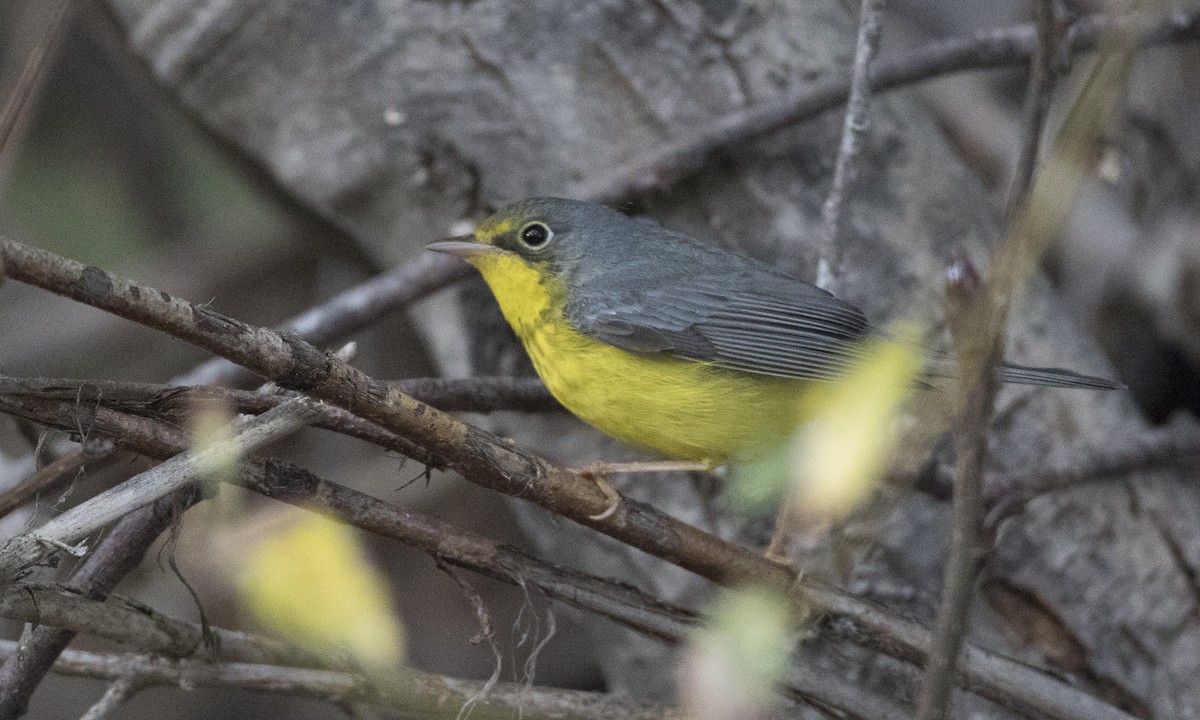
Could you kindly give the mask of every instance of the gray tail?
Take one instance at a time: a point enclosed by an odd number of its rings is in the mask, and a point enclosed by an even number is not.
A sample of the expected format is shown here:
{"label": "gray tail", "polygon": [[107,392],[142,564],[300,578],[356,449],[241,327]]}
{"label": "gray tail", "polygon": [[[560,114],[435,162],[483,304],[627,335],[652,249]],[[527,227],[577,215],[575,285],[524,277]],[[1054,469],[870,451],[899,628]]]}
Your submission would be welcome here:
{"label": "gray tail", "polygon": [[1018,384],[1061,388],[1102,389],[1109,390],[1126,388],[1124,384],[1108,379],[1081,374],[1070,370],[1054,368],[1038,368],[1004,364],[997,368],[998,377],[1002,382]]}

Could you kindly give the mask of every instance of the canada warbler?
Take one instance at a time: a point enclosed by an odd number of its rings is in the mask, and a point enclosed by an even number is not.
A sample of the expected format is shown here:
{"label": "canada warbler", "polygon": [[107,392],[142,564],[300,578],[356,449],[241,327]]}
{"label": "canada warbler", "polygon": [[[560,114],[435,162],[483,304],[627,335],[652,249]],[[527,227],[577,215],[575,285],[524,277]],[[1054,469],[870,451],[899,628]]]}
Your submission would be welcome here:
{"label": "canada warbler", "polygon": [[[535,198],[508,205],[481,223],[474,234],[430,243],[430,250],[462,256],[479,270],[550,392],[571,412],[614,438],[660,451],[670,457],[716,465],[783,437],[800,421],[798,395],[814,381],[834,379],[859,354],[861,341],[875,333],[860,309],[813,285],[788,276],[767,265],[598,204],[555,198]],[[1065,370],[1004,365],[997,370],[1002,381],[1067,388],[1118,388],[1118,383]]]}

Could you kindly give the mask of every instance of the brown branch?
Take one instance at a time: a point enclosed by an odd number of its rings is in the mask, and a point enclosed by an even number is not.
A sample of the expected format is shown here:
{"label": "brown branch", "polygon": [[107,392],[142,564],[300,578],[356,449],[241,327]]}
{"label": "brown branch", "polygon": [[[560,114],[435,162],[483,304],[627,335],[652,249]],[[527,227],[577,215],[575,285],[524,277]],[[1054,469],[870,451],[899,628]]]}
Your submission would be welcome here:
{"label": "brown branch", "polygon": [[947,314],[956,351],[960,360],[960,375],[958,379],[959,416],[952,433],[956,454],[952,503],[952,531],[949,555],[945,569],[942,594],[916,716],[920,720],[942,720],[948,716],[960,652],[969,629],[971,601],[982,553],[983,478],[987,463],[989,428],[999,384],[993,369],[1003,358],[1005,342],[1003,328],[1007,312],[1007,301],[998,311],[966,257],[957,261],[948,289]]}
{"label": "brown branch", "polygon": [[[0,518],[5,516],[42,495],[74,480],[83,470],[86,455],[83,449],[68,453],[30,474],[15,485],[0,492]],[[106,461],[100,460],[97,464],[102,465]]]}
{"label": "brown branch", "polygon": [[[961,282],[948,303],[948,314],[961,368],[960,386],[965,403],[954,436],[958,456],[955,467],[953,536],[936,627],[935,642],[928,663],[917,717],[923,720],[940,720],[948,715],[955,667],[968,628],[970,604],[981,554],[983,476],[987,458],[987,438],[998,383],[991,368],[1003,358],[1004,330],[1012,293],[1025,285],[1049,244],[1061,234],[1095,146],[1114,115],[1128,86],[1136,40],[1147,30],[1135,15],[1127,24],[1109,29],[1105,45],[1082,74],[1080,88],[1035,185],[1031,180],[1053,75],[1055,33],[1052,4],[1047,0],[1036,4],[1040,47],[1031,69],[1031,93],[1028,99],[1026,138],[1008,202],[1009,227],[993,258],[991,275],[985,287]],[[974,274],[964,260],[957,277],[965,280]]]}
{"label": "brown branch", "polygon": [[[336,342],[369,325],[387,312],[419,300],[467,275],[470,267],[450,257],[426,252],[332,298],[284,322],[279,328],[280,333],[293,333],[315,345],[324,345]],[[177,385],[234,385],[245,371],[223,358],[215,358],[172,380]]]}
{"label": "brown branch", "polygon": [[1036,29],[1036,41],[1030,61],[1030,74],[1025,103],[1024,132],[1023,142],[1015,166],[1006,204],[1005,219],[1011,223],[1027,199],[1031,188],[1039,149],[1047,115],[1057,79],[1056,65],[1060,41],[1063,30],[1056,22],[1053,0],[1034,0],[1034,25]]}
{"label": "brown branch", "polygon": [[856,48],[849,85],[847,108],[843,124],[842,136],[829,193],[822,209],[823,247],[822,260],[826,263],[831,280],[839,271],[841,263],[839,245],[845,215],[847,191],[855,179],[860,148],[869,124],[870,78],[871,67],[879,46],[885,0],[862,0]]}

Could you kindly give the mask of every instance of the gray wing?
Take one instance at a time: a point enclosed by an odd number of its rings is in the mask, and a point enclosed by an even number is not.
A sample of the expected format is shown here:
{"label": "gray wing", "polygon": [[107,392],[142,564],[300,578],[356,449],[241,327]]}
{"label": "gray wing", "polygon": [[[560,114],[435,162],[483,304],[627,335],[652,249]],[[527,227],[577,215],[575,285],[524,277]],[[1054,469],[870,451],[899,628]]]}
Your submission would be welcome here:
{"label": "gray wing", "polygon": [[[609,283],[608,292],[581,293],[577,302],[568,307],[568,319],[583,333],[629,352],[663,353],[694,360],[712,362],[722,367],[771,376],[802,379],[827,379],[837,376],[860,351],[859,343],[871,330],[861,310],[812,285],[777,274],[755,269],[741,272],[657,278],[656,284],[630,288],[627,283]],[[626,285],[614,293],[613,285]]]}

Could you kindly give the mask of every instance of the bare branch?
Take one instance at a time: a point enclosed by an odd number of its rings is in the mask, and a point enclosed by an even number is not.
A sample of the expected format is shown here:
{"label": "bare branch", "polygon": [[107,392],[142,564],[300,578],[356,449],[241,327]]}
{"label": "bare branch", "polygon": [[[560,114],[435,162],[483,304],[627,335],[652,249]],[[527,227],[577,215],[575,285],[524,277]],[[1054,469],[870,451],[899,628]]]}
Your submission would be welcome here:
{"label": "bare branch", "polygon": [[[423,673],[412,668],[396,674],[394,683],[367,684],[362,676],[350,672],[245,663],[216,662],[188,659],[172,659],[136,654],[106,654],[67,649],[53,665],[54,673],[114,681],[133,676],[147,685],[236,688],[314,698],[337,703],[364,703],[413,716],[452,714],[478,690],[483,683]],[[508,719],[518,712],[530,720],[575,717],[596,720],[655,720],[680,717],[676,712],[649,703],[592,692],[553,689],[513,683],[498,683],[487,696],[479,700],[474,718]],[[0,653],[12,657],[16,651],[16,642],[0,640]]]}
{"label": "bare branch", "polygon": [[[920,720],[942,720],[948,716],[959,655],[969,629],[971,601],[982,554],[983,478],[987,463],[989,428],[999,384],[993,369],[1003,359],[1005,315],[995,316],[996,311],[978,276],[963,256],[955,263],[947,293],[947,314],[960,367],[958,382],[959,416],[952,431],[956,451],[951,544],[944,576],[942,595],[916,717]],[[1003,310],[1007,311],[1007,293]]]}
{"label": "bare branch", "polygon": [[840,266],[839,240],[845,215],[846,196],[856,176],[856,166],[860,147],[869,124],[870,72],[880,41],[884,0],[862,0],[855,55],[850,80],[849,93],[841,140],[830,190],[822,210],[823,244],[822,258],[831,274],[836,274]]}
{"label": "bare branch", "polygon": [[58,0],[26,60],[12,93],[0,111],[0,189],[4,187],[7,171],[14,159],[13,138],[18,136],[31,115],[34,104],[33,100],[47,75],[50,63],[71,9],[71,0]]}
{"label": "bare branch", "polygon": [[0,578],[10,580],[20,571],[50,556],[127,514],[130,509],[143,506],[196,481],[204,469],[234,458],[240,458],[258,448],[310,424],[320,413],[320,406],[306,399],[297,398],[242,424],[235,437],[183,454],[102,493],[48,521],[36,530],[11,538],[0,550]]}
{"label": "bare branch", "polygon": [[1074,102],[1036,187],[1031,183],[1040,135],[1052,86],[1055,32],[1051,1],[1039,0],[1036,5],[1039,47],[1032,65],[1026,134],[1007,206],[1009,227],[994,256],[988,284],[981,286],[965,258],[958,263],[957,282],[948,294],[947,313],[960,362],[959,395],[962,400],[961,417],[953,433],[956,449],[953,533],[934,638],[917,715],[922,720],[941,720],[948,716],[956,665],[967,631],[977,569],[982,556],[983,478],[987,461],[988,433],[998,385],[992,368],[1003,358],[1008,310],[1013,293],[1025,286],[1047,246],[1060,235],[1084,173],[1089,152],[1109,123],[1127,84],[1134,50],[1133,34],[1142,32],[1136,21],[1122,30],[1128,36],[1112,35],[1084,73],[1081,92]]}
{"label": "bare branch", "polygon": [[103,720],[113,715],[119,707],[134,695],[149,684],[143,679],[133,675],[118,678],[111,684],[102,697],[81,716],[79,720]]}
{"label": "bare branch", "polygon": [[[415,258],[336,295],[325,302],[294,317],[279,326],[280,333],[294,333],[314,345],[326,345],[337,341],[370,324],[389,311],[416,301],[467,275],[470,269],[466,264],[447,256],[426,252]],[[225,358],[213,358],[172,381],[180,385],[212,385],[233,384],[242,370]]]}
{"label": "bare branch", "polygon": [[[210,650],[206,646],[205,631],[199,624],[182,621],[158,613],[147,607],[109,599],[108,603],[92,599],[62,587],[19,584],[8,587],[0,597],[0,616],[31,623],[62,628],[77,634],[84,633],[131,645],[138,649],[172,657],[205,657]],[[216,639],[216,658],[232,661],[317,667],[330,667],[330,659],[278,640],[210,626],[209,631]]]}
{"label": "bare branch", "polygon": [[68,453],[30,474],[15,485],[0,492],[0,517],[3,517],[41,495],[77,477],[84,467],[85,454],[81,449]]}

